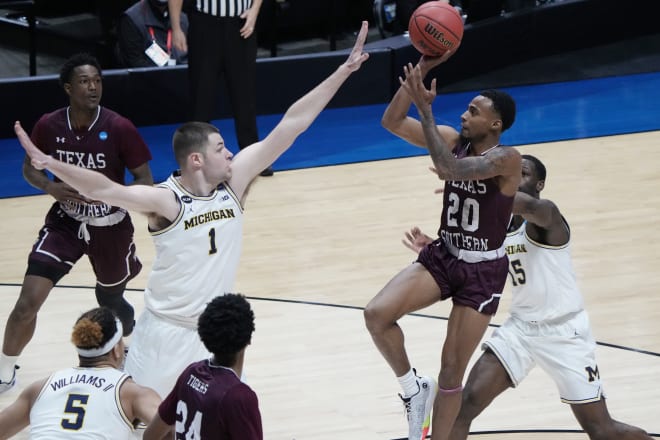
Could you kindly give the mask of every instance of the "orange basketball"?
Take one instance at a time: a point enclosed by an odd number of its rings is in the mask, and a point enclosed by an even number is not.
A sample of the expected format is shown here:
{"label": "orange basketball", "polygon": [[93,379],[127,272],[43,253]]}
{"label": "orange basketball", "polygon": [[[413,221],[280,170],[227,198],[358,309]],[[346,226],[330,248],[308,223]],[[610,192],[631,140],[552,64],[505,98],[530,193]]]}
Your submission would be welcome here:
{"label": "orange basketball", "polygon": [[409,35],[411,43],[418,51],[425,55],[432,56],[439,56],[448,50],[456,50],[460,44],[463,36],[464,27],[462,18],[456,9],[447,3],[442,1],[430,1],[423,4],[416,9],[412,15],[409,22]]}

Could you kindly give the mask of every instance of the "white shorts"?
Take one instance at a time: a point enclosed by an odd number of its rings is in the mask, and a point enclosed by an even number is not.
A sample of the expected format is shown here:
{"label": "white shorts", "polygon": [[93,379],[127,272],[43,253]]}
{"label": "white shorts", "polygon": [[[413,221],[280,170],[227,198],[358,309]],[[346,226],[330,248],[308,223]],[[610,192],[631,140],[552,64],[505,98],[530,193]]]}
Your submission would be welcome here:
{"label": "white shorts", "polygon": [[587,311],[580,311],[564,320],[556,322],[526,322],[510,316],[500,328],[496,329],[491,338],[483,344],[483,348],[490,348],[506,370],[515,387],[523,380],[537,363],[556,383],[562,402],[570,404],[588,403],[600,400],[604,395],[595,357],[596,343],[591,332]]}
{"label": "white shorts", "polygon": [[145,309],[139,318],[137,322],[131,338],[129,350],[126,358],[125,371],[132,376],[136,383],[152,388],[163,398],[168,395],[182,371],[193,362],[212,357],[201,341],[196,330],[176,325],[162,319]]}

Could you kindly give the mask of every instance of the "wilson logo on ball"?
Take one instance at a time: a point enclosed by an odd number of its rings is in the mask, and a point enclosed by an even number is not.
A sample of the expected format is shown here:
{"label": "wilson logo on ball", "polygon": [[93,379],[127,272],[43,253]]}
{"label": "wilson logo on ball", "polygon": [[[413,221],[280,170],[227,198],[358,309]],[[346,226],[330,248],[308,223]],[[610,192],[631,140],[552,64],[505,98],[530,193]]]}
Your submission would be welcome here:
{"label": "wilson logo on ball", "polygon": [[464,30],[462,17],[454,7],[445,1],[427,1],[417,8],[411,16],[408,27],[410,41],[413,46],[424,55],[433,56],[440,56],[448,51],[456,51],[461,44]]}
{"label": "wilson logo on ball", "polygon": [[424,29],[425,34],[426,33],[447,49],[451,49],[454,45],[454,42],[449,40],[445,38],[444,33],[436,29],[431,23],[427,23]]}

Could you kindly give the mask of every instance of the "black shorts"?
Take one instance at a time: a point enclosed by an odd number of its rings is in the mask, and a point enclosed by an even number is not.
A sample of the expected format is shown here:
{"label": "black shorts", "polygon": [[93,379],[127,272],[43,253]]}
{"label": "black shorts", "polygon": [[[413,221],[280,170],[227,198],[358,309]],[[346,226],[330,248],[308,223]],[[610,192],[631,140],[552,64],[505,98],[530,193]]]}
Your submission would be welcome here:
{"label": "black shorts", "polygon": [[459,259],[449,252],[440,238],[432,243],[424,247],[419,254],[417,261],[425,267],[433,277],[440,288],[442,300],[452,297],[453,303],[470,307],[482,313],[493,315],[496,313],[501,295],[508,275],[508,260],[506,256],[492,260],[474,263],[468,263]]}

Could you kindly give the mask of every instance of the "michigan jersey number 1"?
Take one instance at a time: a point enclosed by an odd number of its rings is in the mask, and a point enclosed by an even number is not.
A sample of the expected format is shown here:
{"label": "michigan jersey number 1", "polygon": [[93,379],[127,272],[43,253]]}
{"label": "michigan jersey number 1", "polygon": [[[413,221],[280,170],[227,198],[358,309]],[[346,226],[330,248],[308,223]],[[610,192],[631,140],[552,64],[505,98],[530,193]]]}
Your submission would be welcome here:
{"label": "michigan jersey number 1", "polygon": [[209,232],[210,245],[209,254],[210,255],[217,253],[217,249],[215,239],[215,228],[211,228]]}

